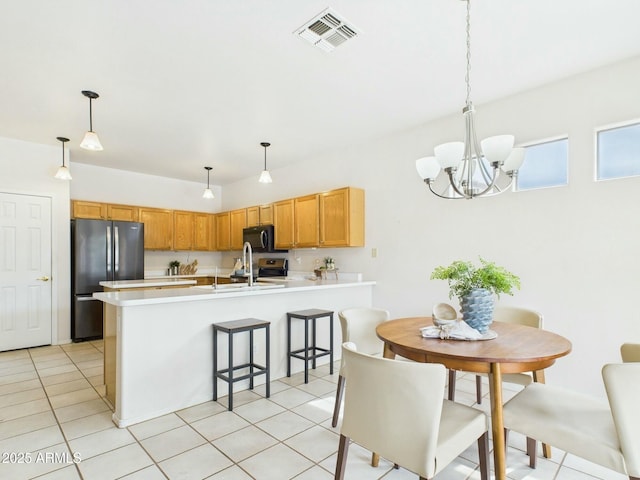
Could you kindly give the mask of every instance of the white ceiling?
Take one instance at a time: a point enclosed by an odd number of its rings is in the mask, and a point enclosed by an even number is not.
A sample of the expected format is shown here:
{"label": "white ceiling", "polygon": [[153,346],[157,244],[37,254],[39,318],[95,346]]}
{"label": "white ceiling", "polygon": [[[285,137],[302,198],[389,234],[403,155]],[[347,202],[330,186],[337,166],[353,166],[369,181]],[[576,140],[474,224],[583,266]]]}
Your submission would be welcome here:
{"label": "white ceiling", "polygon": [[[260,141],[272,142],[266,157],[271,170],[320,154],[409,128],[441,116],[460,111],[464,103],[465,35],[466,2],[456,0],[85,0],[5,0],[0,16],[0,136],[59,146],[55,136],[69,136],[72,161],[206,183],[205,165],[212,166],[212,183],[223,185],[261,172],[264,156]],[[639,0],[485,0],[472,3],[472,98],[475,105],[640,54]],[[329,53],[318,50],[291,32],[329,6],[361,30],[361,34]],[[78,146],[89,124],[88,101],[80,90],[95,90],[101,97],[93,103],[94,127],[106,150],[89,153]]]}

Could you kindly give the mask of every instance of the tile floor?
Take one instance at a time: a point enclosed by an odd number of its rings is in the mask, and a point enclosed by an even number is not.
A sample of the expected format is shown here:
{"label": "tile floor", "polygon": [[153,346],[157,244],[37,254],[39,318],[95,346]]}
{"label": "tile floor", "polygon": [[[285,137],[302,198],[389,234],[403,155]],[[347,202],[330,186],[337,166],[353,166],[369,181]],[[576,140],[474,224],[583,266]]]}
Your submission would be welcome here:
{"label": "tile floor", "polygon": [[[301,374],[271,382],[271,399],[262,398],[263,387],[234,394],[234,412],[227,412],[224,398],[219,402],[207,402],[123,429],[116,428],[111,420],[111,410],[105,401],[102,371],[102,341],[50,346],[0,353],[0,479],[93,480],[124,478],[131,480],[179,479],[243,480],[247,479],[274,480],[323,480],[332,478],[335,465],[339,430],[330,426],[337,372],[330,376],[326,365],[312,372],[309,383],[305,385]],[[551,460],[539,459],[537,470],[528,469],[523,438],[512,432],[508,456],[508,475],[510,479],[581,480],[605,479],[621,480],[625,477],[556,450]],[[359,480],[378,479],[393,480],[416,479],[415,475],[402,469],[394,470],[389,462],[382,459],[378,468],[369,466],[370,453],[354,444],[350,449],[346,478]],[[480,479],[474,445],[438,475],[437,479]],[[462,375],[458,380],[457,401],[474,405],[474,377]],[[486,411],[489,403],[486,398],[479,407]]]}

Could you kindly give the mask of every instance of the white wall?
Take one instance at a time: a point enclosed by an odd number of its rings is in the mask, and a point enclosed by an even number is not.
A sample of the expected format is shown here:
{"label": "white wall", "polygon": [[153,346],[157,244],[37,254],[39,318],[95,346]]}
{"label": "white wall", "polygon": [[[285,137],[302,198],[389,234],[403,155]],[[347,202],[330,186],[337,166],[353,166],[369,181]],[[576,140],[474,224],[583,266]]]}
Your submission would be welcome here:
{"label": "white wall", "polygon": [[[272,172],[274,183],[267,189],[255,188],[255,177],[225,187],[224,210],[349,185],[366,189],[366,248],[328,250],[342,270],[364,272],[365,278],[378,280],[373,304],[389,309],[394,317],[428,315],[434,303],[447,300],[447,283],[428,279],[435,266],[447,264],[456,259],[477,260],[478,256],[497,262],[522,277],[522,289],[513,297],[503,296],[500,302],[537,309],[545,315],[545,328],[565,336],[574,344],[572,354],[561,359],[547,373],[547,381],[602,395],[600,368],[605,363],[619,360],[619,345],[626,341],[640,342],[640,312],[635,306],[638,287],[640,218],[636,210],[640,200],[640,177],[599,183],[594,181],[594,128],[637,118],[637,86],[640,82],[640,57],[476,108],[479,138],[501,133],[513,133],[520,144],[560,135],[569,134],[569,186],[509,194],[498,197],[468,201],[440,200],[431,194],[415,172],[414,160],[431,153],[435,144],[463,139],[463,119],[459,113],[412,130]],[[303,265],[311,266],[314,258],[325,256],[325,251],[298,250],[289,257],[299,256]],[[373,247],[378,249],[378,258],[370,258]]]}
{"label": "white wall", "polygon": [[[69,183],[52,178],[61,162],[61,145],[54,146],[34,144],[12,139],[0,138],[0,171],[9,173],[0,176],[0,191],[9,193],[33,195],[50,197],[52,206],[52,251],[57,253],[52,258],[51,270],[53,322],[52,329],[53,343],[66,343],[70,341],[70,264],[69,193]],[[52,144],[58,143],[52,138]]]}

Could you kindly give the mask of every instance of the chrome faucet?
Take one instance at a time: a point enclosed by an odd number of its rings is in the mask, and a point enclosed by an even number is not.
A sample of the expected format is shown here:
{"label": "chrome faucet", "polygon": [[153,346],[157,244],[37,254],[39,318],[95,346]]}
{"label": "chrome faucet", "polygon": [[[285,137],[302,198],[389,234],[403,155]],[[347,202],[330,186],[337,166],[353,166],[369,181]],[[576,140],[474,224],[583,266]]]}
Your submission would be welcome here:
{"label": "chrome faucet", "polygon": [[[245,275],[247,272],[248,267],[248,285],[253,287],[253,269],[252,248],[250,242],[245,242],[243,246],[243,263],[245,270]],[[249,262],[247,265],[247,257],[246,259],[247,250],[249,255]]]}

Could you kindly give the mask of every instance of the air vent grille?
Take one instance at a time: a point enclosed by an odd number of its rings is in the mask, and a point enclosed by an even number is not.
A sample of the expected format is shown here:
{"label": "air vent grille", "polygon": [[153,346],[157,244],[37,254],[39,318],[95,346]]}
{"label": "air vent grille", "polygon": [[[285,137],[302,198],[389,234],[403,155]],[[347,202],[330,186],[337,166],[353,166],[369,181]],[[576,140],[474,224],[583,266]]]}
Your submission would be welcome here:
{"label": "air vent grille", "polygon": [[336,12],[329,8],[327,8],[293,32],[313,45],[326,52],[330,52],[336,47],[357,36],[361,31],[343,18]]}

